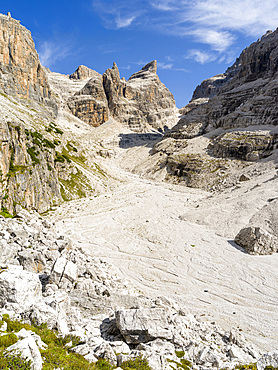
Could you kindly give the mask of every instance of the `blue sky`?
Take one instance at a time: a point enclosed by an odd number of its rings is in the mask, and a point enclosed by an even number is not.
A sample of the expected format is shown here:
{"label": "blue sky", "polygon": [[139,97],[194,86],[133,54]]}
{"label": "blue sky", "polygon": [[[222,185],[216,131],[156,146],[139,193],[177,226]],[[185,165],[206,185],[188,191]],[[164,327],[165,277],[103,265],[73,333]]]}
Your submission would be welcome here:
{"label": "blue sky", "polygon": [[121,76],[127,78],[149,61],[156,59],[158,63],[158,76],[174,95],[178,107],[184,106],[191,98],[194,88],[203,80],[224,71],[232,64],[243,49],[255,41],[269,29],[275,30],[278,25],[278,0],[126,0],[50,0],[46,1],[30,0],[1,0],[0,12],[6,14],[9,10],[13,17],[20,20],[22,24],[31,31],[42,62],[53,71],[68,74],[72,73],[78,65],[83,64],[101,73],[112,66],[114,60],[119,67]]}

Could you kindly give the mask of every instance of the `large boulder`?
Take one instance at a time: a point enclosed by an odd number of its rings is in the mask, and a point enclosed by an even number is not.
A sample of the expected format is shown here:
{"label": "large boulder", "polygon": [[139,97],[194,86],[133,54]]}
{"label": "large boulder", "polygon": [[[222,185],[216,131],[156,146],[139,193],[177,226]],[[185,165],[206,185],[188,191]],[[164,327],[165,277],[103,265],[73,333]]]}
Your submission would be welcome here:
{"label": "large boulder", "polygon": [[173,336],[169,326],[168,315],[167,309],[159,308],[154,308],[152,309],[137,309],[121,310],[116,312],[116,324],[121,333],[125,339],[127,343],[133,344],[144,343],[148,342],[157,338],[162,338],[170,340]]}
{"label": "large boulder", "polygon": [[250,254],[255,254],[266,255],[275,253],[278,249],[278,238],[266,231],[259,227],[249,226],[248,227],[241,229],[235,238],[235,243],[236,243],[243,248]]}

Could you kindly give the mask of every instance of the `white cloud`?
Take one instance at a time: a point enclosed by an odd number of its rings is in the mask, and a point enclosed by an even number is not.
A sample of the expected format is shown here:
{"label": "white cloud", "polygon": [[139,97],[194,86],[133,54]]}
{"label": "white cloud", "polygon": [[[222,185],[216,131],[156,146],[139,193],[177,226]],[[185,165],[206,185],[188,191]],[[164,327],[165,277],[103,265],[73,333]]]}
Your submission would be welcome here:
{"label": "white cloud", "polygon": [[123,18],[119,16],[118,16],[115,21],[117,29],[124,28],[130,26],[132,23],[136,18],[136,16],[134,16]]}
{"label": "white cloud", "polygon": [[217,59],[217,55],[204,51],[196,49],[191,49],[185,57],[185,59],[192,59],[201,64],[204,64],[209,62],[214,61]]}
{"label": "white cloud", "polygon": [[[105,27],[109,29],[118,29],[125,28],[131,26],[138,17],[142,15],[145,11],[144,7],[140,7],[138,3],[142,0],[136,0],[133,2],[126,0],[109,0],[104,3],[102,0],[93,0],[92,4],[94,9],[99,15],[103,21]],[[142,1],[148,1],[144,0]]]}
{"label": "white cloud", "polygon": [[157,64],[158,68],[168,70],[173,68],[173,63],[169,63],[159,62]]}
{"label": "white cloud", "polygon": [[[232,61],[235,55],[239,51],[236,47],[236,41],[241,35],[246,36],[259,37],[271,28],[273,30],[277,28],[278,0],[172,0],[105,0],[93,0],[94,8],[103,20],[106,27],[115,29],[126,28],[137,28],[145,30],[147,29],[158,32],[179,37],[190,38],[194,42],[205,44],[209,46],[211,53],[203,51],[202,54],[191,55],[201,63],[212,58],[213,53],[217,53],[218,60]],[[173,63],[169,59],[168,64]]]}
{"label": "white cloud", "polygon": [[212,49],[217,51],[222,52],[232,45],[235,39],[235,37],[229,32],[225,31],[221,31],[210,29],[203,28],[199,28],[197,29],[189,30],[187,31],[188,35],[191,35],[196,38],[196,40],[202,43],[210,45]]}
{"label": "white cloud", "polygon": [[253,36],[258,36],[262,34],[270,28],[275,29],[277,26],[278,2],[275,0],[213,0],[196,0],[191,6],[184,8],[183,19],[185,21],[189,21],[193,19],[193,23],[200,26],[212,27],[218,30],[232,30],[237,31],[239,30]]}
{"label": "white cloud", "polygon": [[72,46],[69,45],[69,43],[58,43],[51,41],[45,41],[39,45],[38,48],[39,57],[42,65],[49,68],[54,65],[57,60],[61,60],[66,58],[67,56],[71,54]]}

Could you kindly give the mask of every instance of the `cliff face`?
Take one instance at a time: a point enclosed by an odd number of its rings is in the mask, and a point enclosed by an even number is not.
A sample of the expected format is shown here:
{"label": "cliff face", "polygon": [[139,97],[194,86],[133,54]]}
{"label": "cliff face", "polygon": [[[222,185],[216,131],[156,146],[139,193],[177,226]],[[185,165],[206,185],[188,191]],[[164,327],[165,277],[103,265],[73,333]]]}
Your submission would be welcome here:
{"label": "cliff face", "polygon": [[[149,63],[138,72],[132,75],[128,81],[120,78],[120,74],[116,63],[101,76],[96,72],[84,66],[80,66],[69,78],[78,81],[85,80],[86,85],[67,100],[67,106],[73,114],[85,122],[93,126],[98,126],[107,121],[109,117],[109,115],[133,131],[138,132],[148,132],[154,129],[161,131],[171,128],[176,122],[176,109],[174,97],[160,80],[156,73],[157,67],[156,60]],[[91,78],[86,84],[86,79]]]}
{"label": "cliff face", "polygon": [[[219,127],[226,129],[245,127],[252,125],[278,125],[278,119],[277,92],[278,70],[278,30],[267,34],[244,50],[234,65],[223,74],[204,81],[194,92],[190,107],[183,109],[184,115],[173,130],[173,136],[187,135],[187,128],[193,125],[202,123],[202,130],[198,131],[198,134],[210,131]],[[200,98],[207,98],[207,103],[198,106],[197,101]]]}
{"label": "cliff face", "polygon": [[54,144],[43,138],[41,134],[37,132],[27,130],[24,126],[9,122],[9,123],[1,121],[0,126],[0,155],[1,195],[2,193],[1,206],[2,210],[6,210],[10,213],[15,213],[17,204],[27,209],[35,209],[41,212],[48,210],[51,206],[61,200],[60,188],[58,180],[58,174],[55,168],[55,151],[51,148]]}
{"label": "cliff face", "polygon": [[277,150],[278,136],[278,98],[278,30],[270,32],[244,50],[234,64],[223,74],[205,80],[195,90],[191,102],[179,111],[182,115],[177,125],[173,127],[153,149],[153,161],[158,160],[161,168],[167,168],[166,180],[182,182],[187,185],[212,190],[234,185],[238,179],[248,178],[254,175],[247,168],[255,162],[260,166],[260,173],[266,166],[263,161]]}
{"label": "cliff face", "polygon": [[108,100],[109,109],[113,117],[126,125],[134,131],[141,132],[147,131],[151,128],[162,131],[171,127],[176,123],[175,110],[175,101],[173,96],[170,92],[160,80],[156,73],[157,67],[156,60],[149,63],[138,72],[134,74],[126,81],[120,78],[119,69],[114,62],[113,68],[106,71],[103,76],[104,89]]}
{"label": "cliff face", "polygon": [[85,86],[72,97],[67,102],[69,108],[74,115],[85,122],[91,125],[96,127],[100,125],[108,120],[108,104],[102,83],[102,79],[101,75],[93,77],[89,80]]}
{"label": "cliff face", "polygon": [[21,25],[20,22],[8,16],[0,14],[0,86],[6,94],[17,96],[21,98],[27,98],[46,103],[55,108],[55,104],[51,97],[51,93],[47,78],[39,60],[30,31]]}

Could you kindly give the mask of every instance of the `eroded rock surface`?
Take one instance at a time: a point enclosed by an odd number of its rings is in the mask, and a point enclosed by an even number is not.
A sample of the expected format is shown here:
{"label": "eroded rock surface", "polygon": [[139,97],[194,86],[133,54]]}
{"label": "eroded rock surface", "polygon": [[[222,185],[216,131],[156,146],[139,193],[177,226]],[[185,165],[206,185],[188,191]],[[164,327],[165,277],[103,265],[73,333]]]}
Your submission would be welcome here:
{"label": "eroded rock surface", "polygon": [[78,92],[74,96],[69,99],[67,103],[69,108],[73,114],[85,122],[95,127],[99,126],[108,120],[108,104],[104,90],[101,76],[95,76],[89,80],[87,84]]}
{"label": "eroded rock surface", "polygon": [[173,96],[165,86],[159,79],[156,73],[157,67],[156,60],[145,65],[142,70],[132,75],[128,81],[121,79],[117,65],[114,63],[113,68],[106,71],[103,76],[104,87],[108,102],[109,109],[112,116],[120,122],[126,125],[134,131],[141,132],[147,131],[151,128],[162,131],[173,126],[176,122],[175,113],[175,102]]}
{"label": "eroded rock surface", "polygon": [[51,92],[46,75],[40,63],[30,31],[20,24],[20,21],[14,19],[10,16],[0,14],[0,44],[1,48],[0,63],[0,85],[3,91],[7,94],[15,95],[22,98],[27,98],[46,103],[56,109],[56,105],[52,98]]}
{"label": "eroded rock surface", "polygon": [[94,77],[101,77],[101,75],[97,72],[83,65],[80,65],[76,70],[76,71],[69,76],[70,79],[77,80],[83,80]]}

